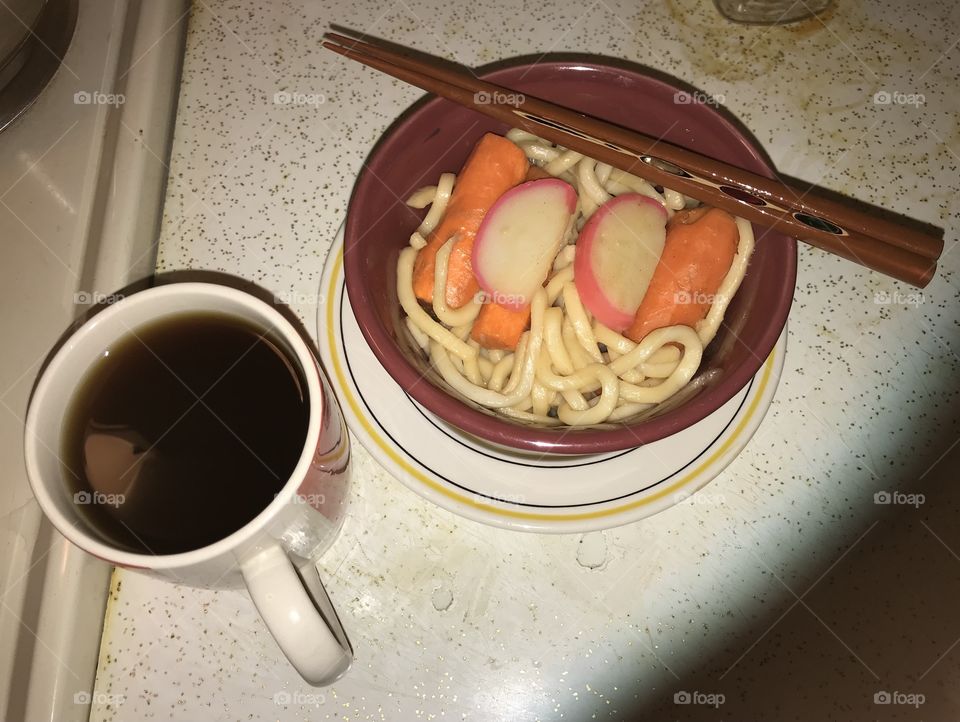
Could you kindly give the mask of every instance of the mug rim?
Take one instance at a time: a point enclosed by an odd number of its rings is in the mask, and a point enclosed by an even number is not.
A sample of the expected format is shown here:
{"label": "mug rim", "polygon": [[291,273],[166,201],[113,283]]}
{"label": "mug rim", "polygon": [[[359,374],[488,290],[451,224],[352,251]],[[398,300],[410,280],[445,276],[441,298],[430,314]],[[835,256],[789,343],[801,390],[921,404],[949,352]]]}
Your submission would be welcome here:
{"label": "mug rim", "polygon": [[[224,285],[200,282],[181,282],[152,287],[121,299],[82,324],[57,351],[43,371],[30,399],[24,429],[24,449],[28,480],[40,508],[62,535],[83,550],[101,559],[120,566],[145,569],[168,569],[198,564],[234,550],[250,540],[295,497],[313,459],[325,404],[318,363],[312,349],[290,321],[268,303],[246,292]],[[39,406],[50,402],[47,397],[52,380],[68,361],[76,346],[96,328],[114,319],[134,306],[185,293],[232,301],[263,314],[273,330],[288,343],[302,370],[310,404],[308,421],[303,449],[295,467],[272,501],[240,528],[210,544],[183,552],[156,555],[123,550],[102,541],[60,512],[45,481],[39,471],[36,424]],[[158,312],[151,320],[163,317],[164,313]]]}

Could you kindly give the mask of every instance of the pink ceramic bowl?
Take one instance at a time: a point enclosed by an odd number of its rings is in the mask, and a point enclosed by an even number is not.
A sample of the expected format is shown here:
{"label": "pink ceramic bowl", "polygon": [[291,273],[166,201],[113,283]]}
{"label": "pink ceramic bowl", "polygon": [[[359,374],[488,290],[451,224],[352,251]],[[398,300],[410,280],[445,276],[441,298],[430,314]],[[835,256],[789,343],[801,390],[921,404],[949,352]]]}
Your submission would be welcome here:
{"label": "pink ceramic bowl", "polygon": [[[505,133],[508,127],[443,99],[433,98],[406,114],[389,129],[370,155],[357,183],[348,210],[345,232],[345,275],[349,297],[362,333],[387,371],[406,392],[437,416],[464,431],[495,443],[523,450],[559,454],[588,454],[629,448],[660,439],[700,421],[729,400],[758,371],[776,343],[788,315],[796,279],[796,241],[783,235],[757,228],[757,245],[743,284],[729,308],[721,330],[706,351],[694,388],[658,407],[655,414],[642,421],[585,428],[547,428],[509,420],[462,398],[450,389],[406,336],[396,292],[395,268],[399,253],[424,214],[408,208],[403,201],[416,188],[435,183],[442,172],[458,172],[477,139],[485,132]],[[773,172],[756,146],[728,120],[708,104],[681,102],[695,96],[656,78],[632,70],[593,62],[553,62],[509,67],[488,73],[483,77],[514,90],[547,99],[770,177]]]}

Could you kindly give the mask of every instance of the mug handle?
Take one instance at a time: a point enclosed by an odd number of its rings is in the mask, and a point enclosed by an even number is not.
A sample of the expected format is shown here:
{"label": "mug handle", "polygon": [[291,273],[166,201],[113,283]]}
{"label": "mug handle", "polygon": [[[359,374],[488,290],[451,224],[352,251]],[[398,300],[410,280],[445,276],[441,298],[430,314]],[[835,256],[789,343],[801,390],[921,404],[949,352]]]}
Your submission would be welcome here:
{"label": "mug handle", "polygon": [[327,685],[335,681],[347,671],[353,660],[352,649],[323,586],[314,563],[309,562],[300,573],[278,543],[272,543],[244,561],[241,566],[241,572],[253,602],[277,643],[290,662],[308,683],[315,686]]}

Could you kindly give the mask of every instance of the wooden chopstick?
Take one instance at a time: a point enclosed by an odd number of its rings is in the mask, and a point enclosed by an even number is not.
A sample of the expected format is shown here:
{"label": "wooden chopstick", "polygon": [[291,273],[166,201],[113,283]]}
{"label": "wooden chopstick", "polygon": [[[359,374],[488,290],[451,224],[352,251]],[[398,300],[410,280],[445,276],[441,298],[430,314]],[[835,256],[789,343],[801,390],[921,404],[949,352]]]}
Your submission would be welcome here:
{"label": "wooden chopstick", "polygon": [[[651,147],[655,146],[657,156],[686,170],[708,177],[717,184],[738,187],[791,210],[824,218],[835,218],[839,225],[931,259],[938,259],[943,249],[943,239],[879,218],[875,218],[823,197],[794,187],[784,182],[771,179],[700,155],[691,151],[633,131],[627,131],[644,139]],[[458,72],[388,49],[329,31],[325,36],[343,46],[430,76],[475,92],[485,92],[492,98],[495,92],[505,93],[504,88],[463,73]],[[531,111],[540,113],[556,109],[590,120],[598,120],[532,97],[528,106]],[[597,121],[620,131],[625,130],[604,121]]]}
{"label": "wooden chopstick", "polygon": [[[877,271],[923,288],[933,277],[943,240],[860,212],[818,196],[813,199],[791,187],[615,125],[407,55],[330,32],[323,46],[333,51],[501,121],[664,186],[762,225],[775,229]],[[753,203],[738,199],[752,196]],[[514,101],[510,105],[499,99]]]}

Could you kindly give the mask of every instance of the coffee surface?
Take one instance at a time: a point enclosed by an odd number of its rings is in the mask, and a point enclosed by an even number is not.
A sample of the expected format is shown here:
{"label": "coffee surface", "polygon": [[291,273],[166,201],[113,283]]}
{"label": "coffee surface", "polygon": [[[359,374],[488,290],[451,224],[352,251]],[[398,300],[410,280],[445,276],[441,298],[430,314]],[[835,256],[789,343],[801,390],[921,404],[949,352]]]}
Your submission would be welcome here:
{"label": "coffee surface", "polygon": [[93,529],[109,543],[138,553],[165,554],[188,551],[208,545],[239,529],[266,507],[289,478],[303,450],[309,416],[309,400],[300,368],[271,338],[241,319],[214,313],[182,313],[138,327],[108,349],[87,372],[68,409],[61,435],[61,456],[74,501]]}

